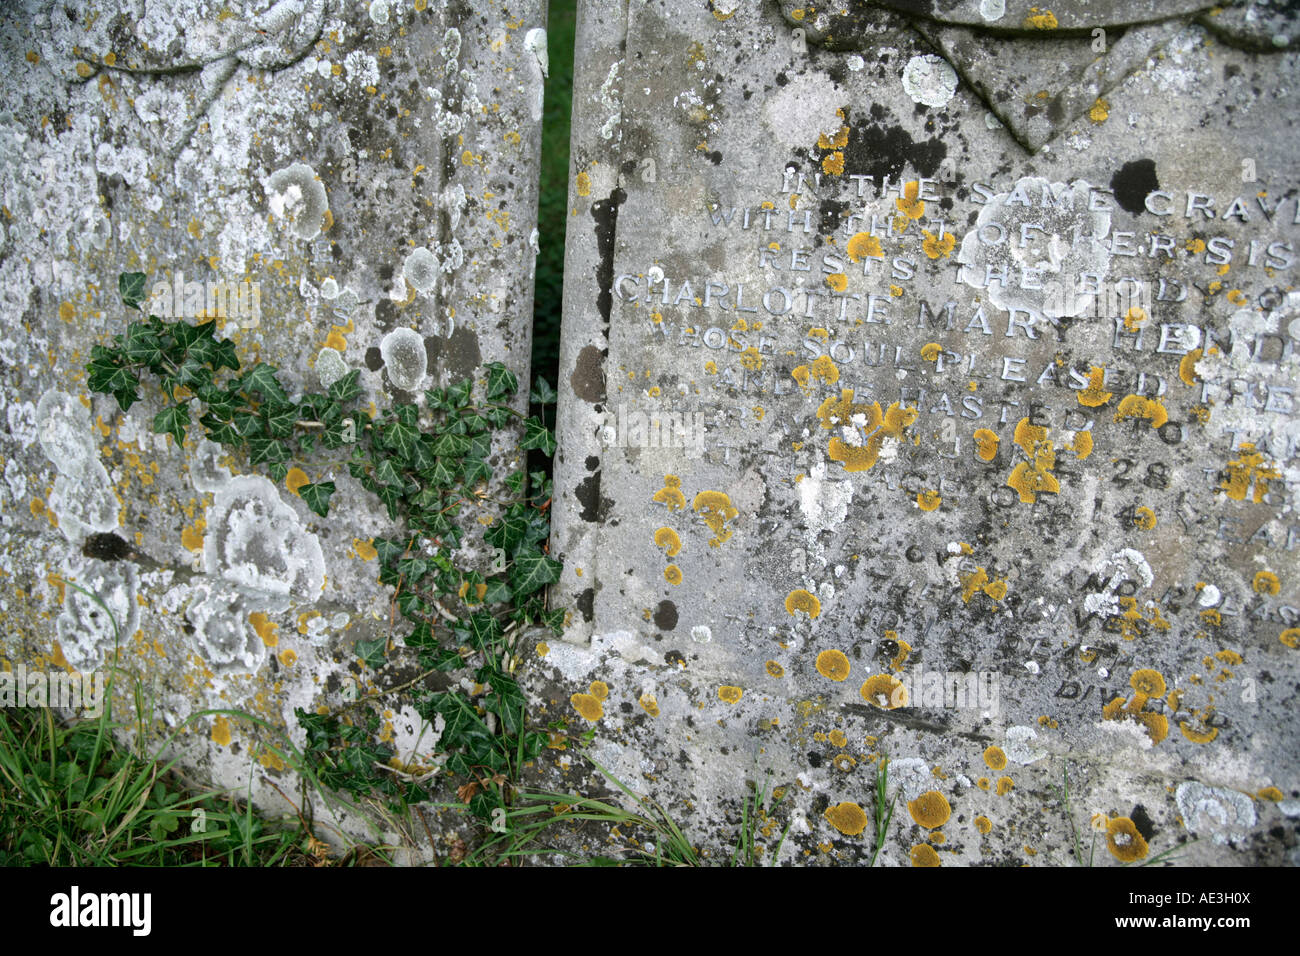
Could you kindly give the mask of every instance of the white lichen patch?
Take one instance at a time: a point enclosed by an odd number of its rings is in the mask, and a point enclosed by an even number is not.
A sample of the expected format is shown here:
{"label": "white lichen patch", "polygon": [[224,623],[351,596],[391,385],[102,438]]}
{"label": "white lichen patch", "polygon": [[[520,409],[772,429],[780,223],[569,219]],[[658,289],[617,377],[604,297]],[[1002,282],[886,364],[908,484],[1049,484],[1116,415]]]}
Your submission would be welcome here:
{"label": "white lichen patch", "polygon": [[321,387],[327,389],[334,383],[348,374],[349,369],[340,352],[332,347],[324,347],[318,352],[315,363],[315,370]]}
{"label": "white lichen patch", "polygon": [[[1111,214],[1086,181],[1078,179],[1067,185],[1036,177],[1019,178],[1010,192],[997,194],[982,207],[974,227],[963,236],[957,261],[964,266],[958,274],[964,283],[987,292],[989,300],[1000,310],[1020,310],[1028,315],[1016,319],[1032,328],[1038,323],[1083,314],[1096,296],[1073,285],[1084,272],[1106,278],[1112,254],[1103,240],[1110,232]],[[1029,337],[1041,337],[1043,330],[1035,328]]]}
{"label": "white lichen patch", "polygon": [[922,757],[896,759],[889,762],[889,774],[891,782],[896,781],[902,790],[904,801],[914,800],[923,793],[935,788],[935,780],[930,766]]}
{"label": "white lichen patch", "polygon": [[402,275],[406,283],[418,293],[429,294],[435,290],[440,272],[440,264],[438,258],[428,248],[421,246],[411,251],[403,261]]}
{"label": "white lichen patch", "polygon": [[135,565],[124,561],[108,562],[76,556],[64,565],[62,576],[65,581],[63,610],[54,625],[62,653],[70,665],[79,671],[86,672],[101,666],[107,653],[116,645],[125,644],[138,628],[139,610],[137,603],[138,580]]}
{"label": "white lichen patch", "polygon": [[1197,781],[1185,781],[1175,790],[1175,800],[1185,828],[1193,834],[1210,834],[1216,843],[1224,844],[1233,837],[1244,835],[1256,822],[1256,811],[1251,798],[1243,793],[1225,788],[1209,787]]}
{"label": "white lichen patch", "polygon": [[269,175],[263,183],[270,209],[276,219],[287,222],[293,235],[302,240],[313,240],[321,233],[329,209],[327,195],[323,184],[311,167],[303,163],[297,163]]}
{"label": "white lichen patch", "polygon": [[912,57],[903,69],[902,84],[906,93],[914,102],[933,108],[943,107],[954,96],[958,81],[956,71],[944,59],[934,54],[925,54]]}
{"label": "white lichen patch", "polygon": [[427,352],[423,338],[416,331],[406,328],[398,328],[387,334],[381,341],[380,350],[389,379],[395,387],[407,391],[415,390],[424,379],[427,369]]}
{"label": "white lichen patch", "polygon": [[813,534],[832,528],[838,527],[846,520],[849,503],[852,497],[853,485],[846,481],[827,481],[826,476],[827,468],[825,462],[816,462],[796,487],[799,497],[800,509],[808,529]]}
{"label": "white lichen patch", "polygon": [[261,476],[238,476],[218,492],[206,515],[207,531],[204,542],[204,561],[206,573],[218,575],[253,599],[267,601],[274,610],[281,610],[293,603],[312,603],[318,599],[325,583],[325,562],[317,536],[302,527],[295,512],[281,501],[275,485]]}
{"label": "white lichen patch", "polygon": [[198,585],[185,615],[194,627],[194,638],[200,656],[215,673],[255,673],[261,666],[266,656],[265,644],[248,621],[249,609],[239,591]]}
{"label": "white lichen patch", "polygon": [[1005,733],[1004,750],[1009,760],[1022,765],[1027,765],[1035,762],[1047,756],[1047,751],[1031,745],[1029,742],[1037,738],[1037,733],[1032,727],[1020,725],[1008,727]]}
{"label": "white lichen patch", "polygon": [[43,450],[58,472],[49,501],[49,507],[59,518],[59,530],[69,541],[80,542],[88,533],[107,532],[118,527],[119,500],[114,492],[110,478],[99,458],[92,434],[89,412],[77,399],[56,389],[49,389],[43,394],[35,413],[39,439]]}
{"label": "white lichen patch", "polygon": [[849,92],[823,74],[810,72],[793,77],[787,85],[778,89],[767,98],[762,109],[763,120],[781,144],[789,148],[812,148],[823,135],[830,137],[836,135],[843,124],[843,118],[840,112],[850,104]]}

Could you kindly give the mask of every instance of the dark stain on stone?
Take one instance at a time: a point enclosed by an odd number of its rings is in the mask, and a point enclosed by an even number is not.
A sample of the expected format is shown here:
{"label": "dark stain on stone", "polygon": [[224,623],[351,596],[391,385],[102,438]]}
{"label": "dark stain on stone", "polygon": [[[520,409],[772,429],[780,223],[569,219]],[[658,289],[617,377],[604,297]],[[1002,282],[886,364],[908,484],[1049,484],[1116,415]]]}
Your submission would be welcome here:
{"label": "dark stain on stone", "polygon": [[686,663],[686,659],[680,651],[676,650],[670,650],[664,654],[665,663],[671,665],[681,666]]}
{"label": "dark stain on stone", "polygon": [[712,164],[716,166],[721,164],[724,155],[719,151],[715,150],[707,154]]}
{"label": "dark stain on stone", "polygon": [[470,377],[481,363],[482,358],[477,335],[466,326],[457,326],[450,338],[434,337],[425,338],[430,371],[445,369],[451,379],[456,380]]}
{"label": "dark stain on stone", "polygon": [[613,503],[611,499],[603,498],[600,494],[601,476],[598,471],[584,479],[575,489],[575,495],[582,507],[580,517],[585,521],[595,523],[603,522],[609,510]]}
{"label": "dark stain on stone", "polygon": [[909,162],[923,177],[932,178],[937,175],[941,163],[947,154],[947,147],[941,139],[929,139],[918,143],[903,127],[870,124],[851,127],[849,141],[845,151],[845,176],[864,175],[879,179],[886,176],[896,183]]}
{"label": "dark stain on stone", "polygon": [[576,601],[576,607],[583,616],[584,622],[591,623],[594,618],[594,588],[588,588],[580,593]]}
{"label": "dark stain on stone", "polygon": [[594,405],[605,401],[605,382],[603,368],[603,357],[600,349],[593,345],[587,345],[580,352],[569,380],[575,396]]}
{"label": "dark stain on stone", "polygon": [[849,210],[849,202],[832,199],[824,199],[819,204],[819,221],[818,232],[823,235],[831,235],[843,224],[843,214]]}
{"label": "dark stain on stone", "polygon": [[1134,807],[1130,814],[1130,818],[1145,841],[1149,842],[1153,839],[1156,829],[1151,819],[1143,806],[1139,804]]}
{"label": "dark stain on stone", "polygon": [[620,188],[616,188],[607,199],[597,201],[592,204],[591,213],[594,220],[599,260],[596,269],[598,287],[597,304],[604,323],[609,324],[612,304],[613,264],[618,208],[626,199],[626,192]]}
{"label": "dark stain on stone", "polygon": [[82,553],[87,557],[107,561],[115,561],[129,558],[133,552],[132,547],[123,539],[114,533],[97,533],[89,536],[84,543]]}
{"label": "dark stain on stone", "polygon": [[660,629],[666,631],[674,630],[678,622],[678,613],[674,603],[665,599],[659,603],[653,616],[654,623]]}
{"label": "dark stain on stone", "polygon": [[584,463],[588,471],[594,471],[599,467],[600,463],[599,456],[587,456]]}
{"label": "dark stain on stone", "polygon": [[381,331],[386,332],[392,331],[396,324],[397,314],[394,304],[386,297],[382,297],[375,305],[375,319]]}
{"label": "dark stain on stone", "polygon": [[1139,215],[1144,211],[1146,198],[1151,192],[1160,189],[1153,160],[1143,158],[1126,163],[1112,176],[1110,187],[1114,194],[1117,202],[1122,208],[1134,215]]}
{"label": "dark stain on stone", "polygon": [[378,347],[371,347],[366,350],[364,361],[367,367],[371,372],[378,371],[383,365],[382,353]]}

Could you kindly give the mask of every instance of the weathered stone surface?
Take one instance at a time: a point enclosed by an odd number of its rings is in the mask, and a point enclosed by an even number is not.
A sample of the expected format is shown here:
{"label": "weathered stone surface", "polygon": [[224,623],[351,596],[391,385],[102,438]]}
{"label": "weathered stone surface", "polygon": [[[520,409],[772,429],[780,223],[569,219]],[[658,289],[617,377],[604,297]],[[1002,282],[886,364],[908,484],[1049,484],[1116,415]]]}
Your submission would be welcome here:
{"label": "weathered stone surface", "polygon": [[[1297,625],[1300,614],[1296,470],[1297,183],[1295,54],[1228,50],[1187,19],[1154,57],[1105,54],[1083,81],[1065,46],[1042,99],[1063,104],[1032,155],[989,110],[1003,76],[1030,92],[1048,49],[1005,37],[979,48],[950,29],[924,25],[950,64],[895,14],[873,15],[856,50],[827,50],[792,32],[788,5],[591,2],[580,9],[553,551],[566,565],[553,597],[569,610],[567,642],[539,646],[532,681],[553,714],[595,731],[594,757],[630,786],[655,797],[700,847],[719,855],[735,845],[743,801],[766,780],[786,795],[761,832],[770,852],[789,823],[780,863],[867,863],[874,850],[876,765],[886,753],[899,806],[880,857],[885,864],[1065,863],[1098,825],[1098,859],[1111,863],[1179,848],[1179,861],[1236,864],[1295,862]],[[563,752],[542,779],[579,790],[603,782]],[[1083,114],[1078,84],[1098,83]]]}
{"label": "weathered stone surface", "polygon": [[[85,386],[90,346],[123,331],[130,317],[116,298],[118,272],[143,270],[158,293],[151,308],[211,315],[202,285],[192,310],[182,283],[226,282],[241,288],[217,321],[246,364],[258,358],[278,366],[288,388],[319,390],[354,369],[379,410],[474,374],[484,362],[503,361],[527,382],[531,310],[545,15],[539,2],[478,9],[464,3],[321,0],[128,4],[72,2],[7,4],[0,38],[0,183],[0,414],[8,426],[0,435],[0,573],[5,667],[105,669],[118,642],[123,652],[114,716],[133,723],[135,678],[154,702],[152,735],[179,732],[185,768],[221,787],[252,788],[259,806],[288,813],[285,733],[301,745],[294,707],[337,706],[345,689],[371,687],[375,674],[358,666],[353,645],[391,632],[392,588],[377,585],[372,538],[393,534],[391,521],[338,460],[304,462],[305,480],[337,482],[329,520],[318,519],[291,490],[299,474],[278,485],[191,430],[184,449],[149,429],[158,407],[156,386],[127,414]],[[386,733],[406,766],[430,764],[438,736],[413,713],[390,713]],[[500,475],[524,462],[515,436],[502,434],[492,457]],[[498,509],[489,495],[461,515],[477,531]],[[266,732],[233,716],[199,713],[229,707],[267,722]],[[74,587],[73,582],[101,598],[121,629]],[[332,823],[365,835],[361,821],[346,814]],[[461,553],[475,561],[482,540],[471,535]]]}

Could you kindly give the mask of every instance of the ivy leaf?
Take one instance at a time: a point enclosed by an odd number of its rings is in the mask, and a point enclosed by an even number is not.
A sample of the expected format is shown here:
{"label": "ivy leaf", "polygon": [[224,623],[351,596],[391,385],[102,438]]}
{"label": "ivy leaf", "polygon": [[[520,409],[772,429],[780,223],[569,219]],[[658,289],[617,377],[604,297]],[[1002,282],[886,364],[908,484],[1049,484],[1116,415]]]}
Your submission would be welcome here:
{"label": "ivy leaf", "polygon": [[247,410],[238,410],[232,417],[232,424],[236,432],[245,439],[258,434],[261,430],[261,418],[257,413]]}
{"label": "ivy leaf", "polygon": [[484,603],[491,604],[506,603],[510,601],[513,593],[505,580],[500,578],[491,578],[486,582],[487,590],[484,596]]}
{"label": "ivy leaf", "polygon": [[255,391],[261,394],[264,399],[282,402],[286,401],[287,397],[277,378],[275,367],[263,363],[259,363],[242,376],[241,383],[245,390]]}
{"label": "ivy leaf", "polygon": [[457,481],[457,475],[454,467],[447,459],[437,458],[433,467],[425,472],[428,481],[436,487],[449,487]]}
{"label": "ivy leaf", "polygon": [[433,443],[432,450],[436,455],[453,458],[458,458],[465,455],[469,450],[470,444],[469,439],[462,435],[454,434],[450,432],[443,432]]}
{"label": "ivy leaf", "polygon": [[250,438],[249,443],[251,464],[268,464],[285,461],[289,456],[288,450],[284,443],[278,440],[266,438]]}
{"label": "ivy leaf", "polygon": [[190,423],[189,408],[185,405],[172,405],[166,407],[153,418],[152,431],[158,434],[170,434],[174,439],[178,447],[183,445],[185,435],[187,427]]}
{"label": "ivy leaf", "polygon": [[370,641],[358,640],[355,644],[355,653],[367,668],[377,669],[383,666],[385,657],[385,650],[387,642],[387,638],[381,637]]}
{"label": "ivy leaf", "polygon": [[163,352],[161,339],[149,326],[142,324],[134,324],[129,329],[126,342],[125,353],[128,360],[136,364],[142,364],[156,371],[163,366]]}
{"label": "ivy leaf", "polygon": [[518,380],[514,373],[501,363],[494,362],[485,366],[488,372],[486,394],[488,401],[495,401],[512,396],[518,388]]}
{"label": "ivy leaf", "polygon": [[491,546],[500,548],[508,555],[513,555],[516,549],[523,540],[528,529],[528,522],[522,505],[514,505],[485,532],[484,539]]}
{"label": "ivy leaf", "polygon": [[510,583],[517,596],[527,595],[543,587],[559,580],[562,564],[538,552],[517,555],[510,573]]}
{"label": "ivy leaf", "polygon": [[[323,443],[327,449],[339,448],[348,443],[349,430],[343,422],[351,419],[332,423],[326,427],[323,437]],[[355,443],[355,428],[353,428],[350,435]]]}
{"label": "ivy leaf", "polygon": [[493,428],[499,429],[504,427],[511,418],[512,414],[508,408],[500,406],[494,406],[483,411],[483,417],[491,424]]}
{"label": "ivy leaf", "polygon": [[499,672],[494,672],[490,679],[492,692],[484,701],[485,708],[498,715],[506,732],[511,735],[517,735],[523,728],[523,716],[527,702],[514,680]]}
{"label": "ivy leaf", "polygon": [[492,614],[486,611],[478,611],[456,625],[453,630],[456,641],[480,651],[491,652],[502,633],[501,625]]}
{"label": "ivy leaf", "polygon": [[200,422],[205,428],[207,436],[212,441],[228,445],[237,445],[241,443],[241,438],[232,426],[209,412],[200,418]]}
{"label": "ivy leaf", "polygon": [[198,325],[185,322],[174,323],[171,327],[171,333],[176,344],[181,350],[187,352],[198,342],[212,339],[215,333],[215,319]]}
{"label": "ivy leaf", "polygon": [[482,459],[486,459],[490,457],[491,453],[491,435],[487,433],[482,433],[468,437],[469,446],[465,454],[468,457]]}
{"label": "ivy leaf", "polygon": [[225,367],[235,372],[240,368],[240,364],[234,343],[227,339],[216,342],[216,349],[212,364],[215,371]]}
{"label": "ivy leaf", "polygon": [[140,311],[140,304],[147,298],[144,291],[146,276],[143,272],[119,273],[118,289],[120,298],[126,306]]}
{"label": "ivy leaf", "polygon": [[422,435],[420,440],[415,444],[411,458],[412,468],[418,472],[431,468],[437,460],[432,448],[432,439],[427,435]]}
{"label": "ivy leaf", "polygon": [[520,443],[520,447],[526,449],[540,449],[545,456],[552,457],[556,449],[556,440],[552,432],[537,417],[533,416],[525,420],[525,437]]}
{"label": "ivy leaf", "polygon": [[268,472],[274,482],[278,483],[285,480],[289,470],[289,466],[285,461],[272,462],[268,467]]}
{"label": "ivy leaf", "polygon": [[379,463],[374,474],[375,479],[384,484],[401,488],[405,487],[405,479],[394,465],[392,459],[384,458]]}
{"label": "ivy leaf", "polygon": [[400,490],[387,485],[378,485],[373,490],[385,505],[390,520],[397,520],[399,512],[399,505],[403,495]]}
{"label": "ivy leaf", "polygon": [[336,489],[334,482],[306,483],[298,489],[298,494],[312,511],[323,518],[328,516],[330,498]]}
{"label": "ivy leaf", "polygon": [[540,616],[541,623],[551,629],[554,634],[558,635],[562,634],[566,612],[564,608],[557,608],[543,612]]}
{"label": "ivy leaf", "polygon": [[397,564],[397,570],[412,586],[433,569],[432,562],[422,557],[409,557],[400,559]]}
{"label": "ivy leaf", "polygon": [[556,402],[558,395],[545,378],[539,377],[535,380],[533,388],[530,393],[529,398],[530,403],[541,405],[548,405]]}
{"label": "ivy leaf", "polygon": [[354,369],[330,385],[328,391],[330,398],[337,402],[344,402],[355,398],[363,392],[359,383],[360,369]]}
{"label": "ivy leaf", "polygon": [[510,492],[515,495],[523,495],[527,476],[523,469],[512,472],[505,480],[505,485]]}
{"label": "ivy leaf", "polygon": [[272,438],[287,438],[293,434],[298,412],[296,407],[292,404],[284,404],[276,402],[269,402],[260,409],[266,435]]}
{"label": "ivy leaf", "polygon": [[384,431],[384,439],[386,447],[398,453],[404,459],[409,459],[412,455],[415,445],[420,439],[420,434],[417,428],[403,422],[399,421],[387,426]]}
{"label": "ivy leaf", "polygon": [[425,620],[416,624],[412,631],[404,640],[405,646],[412,648],[426,648],[439,646],[438,638],[434,633],[432,625]]}
{"label": "ivy leaf", "polygon": [[471,380],[465,380],[447,388],[447,399],[451,406],[457,409],[462,408],[469,404],[473,384]]}
{"label": "ivy leaf", "polygon": [[472,485],[480,481],[485,481],[491,478],[492,470],[486,462],[478,458],[469,458],[464,461],[463,480],[466,485]]}
{"label": "ivy leaf", "polygon": [[426,401],[428,408],[432,411],[443,411],[449,409],[446,389],[425,390]]}
{"label": "ivy leaf", "polygon": [[397,561],[406,553],[408,547],[405,542],[387,539],[375,538],[373,545],[377,552],[378,559],[383,566],[395,566]]}

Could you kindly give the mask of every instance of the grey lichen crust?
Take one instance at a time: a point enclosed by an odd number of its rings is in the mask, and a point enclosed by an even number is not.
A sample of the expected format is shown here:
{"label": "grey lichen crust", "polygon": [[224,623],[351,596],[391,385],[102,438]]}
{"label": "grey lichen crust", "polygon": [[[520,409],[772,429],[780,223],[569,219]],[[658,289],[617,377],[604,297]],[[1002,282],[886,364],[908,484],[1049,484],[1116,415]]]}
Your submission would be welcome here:
{"label": "grey lichen crust", "polygon": [[[338,706],[342,689],[384,682],[356,660],[354,644],[388,634],[391,588],[377,584],[372,539],[400,534],[336,456],[320,455],[277,484],[191,428],[183,449],[151,428],[161,403],[152,381],[128,413],[85,387],[91,345],[106,344],[134,318],[116,296],[118,273],[146,272],[149,310],[169,320],[215,321],[246,365],[273,364],[291,395],[323,389],[356,369],[373,412],[473,375],[484,362],[501,361],[527,381],[531,314],[544,7],[535,1],[471,15],[464,3],[328,0],[123,3],[75,0],[53,6],[33,1],[5,4],[0,21],[0,365],[0,601],[2,666],[96,670],[119,660],[114,717],[132,725],[134,679],[156,692],[154,743],[179,730],[184,767],[218,787],[252,788],[256,802],[277,814],[288,809],[272,784],[293,793],[285,737],[303,742],[293,711]],[[385,733],[402,761],[425,761],[433,738],[412,715],[395,714]],[[294,492],[306,481],[337,483],[328,522],[318,519]],[[469,556],[498,506],[490,493],[463,512]],[[490,464],[499,476],[524,464],[513,435],[500,435]],[[216,708],[243,710],[270,729],[233,718],[191,715]],[[354,835],[376,836],[361,820],[347,815],[333,822]]]}
{"label": "grey lichen crust", "polygon": [[[1104,864],[1163,858],[1223,864],[1296,862],[1300,528],[1296,517],[1299,161],[1283,117],[1296,115],[1300,59],[1280,41],[1265,55],[1222,44],[1200,4],[702,4],[697,7],[584,2],[579,26],[552,551],[566,566],[552,597],[568,611],[566,641],[542,641],[531,687],[552,713],[594,733],[592,757],[631,787],[652,797],[714,858],[729,854],[755,788],[785,795],[759,828],[779,864],[866,864],[873,856],[877,769],[887,757],[898,808],[878,863],[1085,863],[1093,837]],[[559,750],[537,772],[547,789],[601,785],[583,757]]]}

